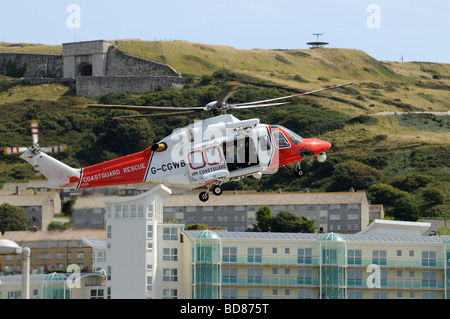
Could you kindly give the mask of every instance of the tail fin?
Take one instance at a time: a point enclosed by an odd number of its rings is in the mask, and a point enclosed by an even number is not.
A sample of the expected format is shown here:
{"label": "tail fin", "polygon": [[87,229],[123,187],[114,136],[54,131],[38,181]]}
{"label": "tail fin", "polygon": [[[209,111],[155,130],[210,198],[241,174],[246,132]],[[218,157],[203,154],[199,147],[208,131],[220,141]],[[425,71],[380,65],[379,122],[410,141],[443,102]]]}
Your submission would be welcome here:
{"label": "tail fin", "polygon": [[50,188],[77,188],[79,183],[81,179],[81,169],[75,169],[59,161],[48,155],[43,152],[39,152],[38,154],[33,154],[29,149],[20,156],[20,157],[27,162],[33,166],[37,163],[39,165],[39,169],[42,175],[46,177],[48,181],[46,186]]}

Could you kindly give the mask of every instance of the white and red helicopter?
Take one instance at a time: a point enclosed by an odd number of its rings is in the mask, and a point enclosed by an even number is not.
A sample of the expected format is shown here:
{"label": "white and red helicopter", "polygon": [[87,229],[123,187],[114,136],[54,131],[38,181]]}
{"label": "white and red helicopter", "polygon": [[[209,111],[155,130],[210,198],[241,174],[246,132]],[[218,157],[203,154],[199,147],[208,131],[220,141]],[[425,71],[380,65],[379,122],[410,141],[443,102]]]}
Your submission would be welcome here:
{"label": "white and red helicopter", "polygon": [[85,108],[96,108],[167,112],[160,113],[120,116],[115,118],[146,117],[161,117],[173,115],[193,114],[206,111],[211,113],[211,117],[176,130],[170,135],[143,151],[80,169],[72,168],[45,153],[54,150],[61,150],[63,146],[51,148],[41,148],[38,143],[37,134],[37,123],[33,137],[33,145],[28,148],[6,148],[5,153],[24,152],[20,157],[35,167],[47,178],[47,187],[58,189],[70,188],[74,189],[111,186],[112,185],[146,182],[159,183],[191,189],[202,187],[207,189],[199,194],[200,201],[208,201],[210,191],[215,195],[222,194],[221,184],[252,176],[258,179],[264,174],[274,174],[279,168],[297,162],[295,171],[298,176],[304,175],[299,164],[304,159],[316,156],[320,162],[326,161],[326,152],[332,147],[329,142],[313,138],[303,138],[285,127],[274,125],[261,124],[258,119],[240,120],[225,112],[232,109],[238,109],[281,105],[288,103],[279,101],[295,97],[302,96],[349,85],[356,82],[347,83],[298,94],[259,101],[235,104],[226,104],[227,100],[240,83],[230,82],[228,87],[219,97],[217,101],[209,103],[204,107],[180,108],[176,107],[110,105],[91,104],[75,106]]}

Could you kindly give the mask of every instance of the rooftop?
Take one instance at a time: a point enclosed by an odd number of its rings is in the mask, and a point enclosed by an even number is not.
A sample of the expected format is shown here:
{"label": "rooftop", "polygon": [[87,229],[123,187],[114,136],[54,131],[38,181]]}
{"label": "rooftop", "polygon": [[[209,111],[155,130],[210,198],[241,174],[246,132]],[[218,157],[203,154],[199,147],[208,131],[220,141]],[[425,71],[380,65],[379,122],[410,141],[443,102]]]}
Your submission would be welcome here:
{"label": "rooftop", "polygon": [[223,194],[220,196],[211,196],[207,202],[200,202],[197,194],[193,195],[172,195],[164,199],[164,207],[191,206],[222,206],[263,205],[267,206],[276,205],[309,205],[332,204],[348,204],[366,202],[368,201],[364,192],[321,193],[301,193],[297,192],[287,193],[270,193],[262,192],[258,193],[238,194]]}
{"label": "rooftop", "polygon": [[[286,233],[264,232],[238,232],[216,231],[215,232],[221,239],[234,240],[253,240],[257,241],[266,240],[281,240],[304,241],[317,241],[326,234],[320,233]],[[341,238],[344,242],[379,242],[402,243],[430,243],[443,244],[450,236],[428,236],[406,235],[366,235],[358,233],[360,234],[334,234]],[[189,239],[193,239],[197,235],[199,231],[182,231]]]}
{"label": "rooftop", "polygon": [[106,230],[89,230],[81,229],[79,230],[51,231],[8,231],[4,233],[2,239],[7,239],[11,240],[15,242],[36,241],[46,241],[53,240],[57,241],[70,240],[82,240],[83,238],[102,239],[106,240]]}

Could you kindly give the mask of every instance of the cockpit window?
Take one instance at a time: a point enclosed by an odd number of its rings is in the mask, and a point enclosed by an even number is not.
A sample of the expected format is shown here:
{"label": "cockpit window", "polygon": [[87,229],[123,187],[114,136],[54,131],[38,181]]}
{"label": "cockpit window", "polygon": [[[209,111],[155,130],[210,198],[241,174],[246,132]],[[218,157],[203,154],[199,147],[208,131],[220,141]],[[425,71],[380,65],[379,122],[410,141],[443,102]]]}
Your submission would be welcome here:
{"label": "cockpit window", "polygon": [[303,138],[298,135],[290,130],[286,128],[284,128],[283,127],[284,131],[294,144],[296,145],[302,142]]}
{"label": "cockpit window", "polygon": [[274,133],[273,131],[273,136],[275,144],[281,149],[284,148],[288,148],[291,146],[289,142],[281,131],[275,131]]}

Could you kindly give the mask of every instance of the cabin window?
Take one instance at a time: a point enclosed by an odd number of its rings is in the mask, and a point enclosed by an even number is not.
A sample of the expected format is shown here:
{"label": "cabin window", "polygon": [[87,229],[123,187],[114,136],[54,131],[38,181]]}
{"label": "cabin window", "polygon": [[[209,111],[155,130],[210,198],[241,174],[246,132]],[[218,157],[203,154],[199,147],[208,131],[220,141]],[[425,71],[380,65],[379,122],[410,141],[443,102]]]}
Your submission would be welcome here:
{"label": "cabin window", "polygon": [[195,150],[197,151],[193,151],[188,154],[188,160],[191,168],[194,169],[198,169],[203,167],[206,165],[203,156],[203,152],[200,150]]}
{"label": "cabin window", "polygon": [[280,131],[276,131],[272,133],[276,146],[281,149],[285,148],[289,148],[291,146],[289,142],[282,132]]}
{"label": "cabin window", "polygon": [[222,156],[220,150],[217,146],[213,146],[205,149],[204,152],[208,165],[214,165],[218,164],[222,162]]}

